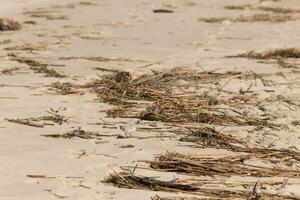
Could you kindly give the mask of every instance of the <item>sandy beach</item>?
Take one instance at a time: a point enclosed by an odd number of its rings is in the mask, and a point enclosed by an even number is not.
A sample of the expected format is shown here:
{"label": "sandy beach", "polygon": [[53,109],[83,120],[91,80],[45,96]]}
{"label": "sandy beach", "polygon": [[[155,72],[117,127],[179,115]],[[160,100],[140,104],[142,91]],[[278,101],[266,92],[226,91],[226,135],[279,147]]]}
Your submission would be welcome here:
{"label": "sandy beach", "polygon": [[[51,0],[0,0],[0,17],[15,20],[23,27],[18,30],[2,30],[0,26],[0,200],[50,200],[54,199],[81,200],[112,199],[151,200],[246,199],[300,199],[300,33],[300,3],[296,0],[140,0]],[[125,135],[120,126],[133,128],[129,135]]]}

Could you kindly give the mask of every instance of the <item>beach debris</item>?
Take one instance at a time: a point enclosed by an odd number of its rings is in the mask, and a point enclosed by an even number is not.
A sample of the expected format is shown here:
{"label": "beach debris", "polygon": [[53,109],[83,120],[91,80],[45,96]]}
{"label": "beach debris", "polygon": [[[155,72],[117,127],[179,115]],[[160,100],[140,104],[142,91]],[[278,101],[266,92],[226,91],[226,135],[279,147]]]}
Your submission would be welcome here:
{"label": "beach debris", "polygon": [[[259,197],[256,197],[253,193],[252,195],[247,198],[248,197],[235,197],[234,200],[249,200],[249,199],[253,200],[257,199],[264,200],[294,200],[298,199],[296,197],[281,195],[259,195]],[[157,195],[153,197],[152,196],[151,200],[231,200],[234,198],[230,197],[231,198],[223,197],[210,197],[206,198],[192,197],[161,197]]]}
{"label": "beach debris", "polygon": [[82,56],[78,57],[72,56],[68,56],[70,57],[61,57],[58,59],[63,60],[78,60],[76,59],[85,60],[97,62],[101,62],[118,61],[130,62],[134,61],[128,58],[118,57],[111,57],[95,56]]}
{"label": "beach debris", "polygon": [[53,138],[58,138],[69,139],[74,138],[87,139],[91,140],[92,139],[102,140],[102,137],[106,135],[103,135],[96,133],[98,132],[93,132],[84,130],[80,128],[72,130],[65,132],[67,133],[61,134],[45,134],[41,136]]}
{"label": "beach debris", "polygon": [[8,18],[0,18],[0,31],[17,31],[21,29],[22,27],[22,25],[18,22],[12,19]]}
{"label": "beach debris", "polygon": [[54,82],[49,85],[49,90],[50,92],[54,92],[54,94],[67,95],[74,94],[83,95],[85,92],[82,90],[80,90],[80,87],[74,84],[68,83],[69,82],[64,83],[58,82]]}
{"label": "beach debris", "polygon": [[22,68],[18,67],[9,67],[11,68],[7,68],[0,71],[0,74],[5,75],[13,75],[14,72],[19,70]]}
{"label": "beach debris", "polygon": [[287,61],[286,60],[286,59],[279,58],[278,60],[277,58],[277,63],[280,67],[288,69],[297,69],[299,68],[295,65]]}
{"label": "beach debris", "polygon": [[208,23],[221,23],[225,21],[236,22],[261,22],[280,23],[290,21],[292,21],[300,19],[300,17],[299,16],[289,15],[279,15],[261,14],[257,14],[248,16],[228,17],[218,17],[202,18],[198,19],[198,21],[202,21]]}
{"label": "beach debris", "polygon": [[294,120],[294,122],[293,120],[291,124],[294,126],[300,126],[300,120]]}
{"label": "beach debris", "polygon": [[36,175],[27,175],[26,177],[34,179],[54,179],[57,177],[43,175],[39,175],[35,174]]}
{"label": "beach debris", "polygon": [[131,144],[127,144],[129,145],[120,145],[119,148],[134,148],[135,146]]}
{"label": "beach debris", "polygon": [[45,189],[47,190],[43,190],[48,192],[56,198],[63,199],[68,198],[68,196],[58,194],[54,192],[52,192],[54,191],[50,189]]}
{"label": "beach debris", "polygon": [[48,46],[48,44],[46,43],[33,43],[35,44],[30,44],[18,45],[13,47],[9,47],[5,48],[5,50],[16,51],[32,51],[45,50]]}
{"label": "beach debris", "polygon": [[[184,180],[176,179],[168,181],[163,181],[156,178],[145,176],[140,176],[130,173],[122,171],[123,172],[114,172],[107,178],[103,182],[122,188],[133,189],[140,189],[144,190],[157,191],[177,193],[179,192],[188,194],[199,195],[205,197],[221,199],[242,199],[246,200],[252,197],[253,193],[251,190],[241,190],[226,189],[215,187],[201,187],[201,184],[190,183],[192,179]],[[265,192],[260,194],[260,199],[265,200],[296,200],[296,197],[282,195],[272,194]]]}
{"label": "beach debris", "polygon": [[23,21],[23,24],[36,25],[37,25],[37,22],[33,20],[25,20],[27,21]]}
{"label": "beach debris", "polygon": [[30,70],[32,70],[36,73],[41,73],[45,74],[45,77],[50,77],[63,78],[67,76],[65,75],[60,73],[53,69],[49,69],[48,64],[42,63],[31,58],[18,56],[15,54],[11,53],[9,54],[8,55],[10,60],[20,63],[28,65]]}
{"label": "beach debris", "polygon": [[186,123],[190,122],[220,125],[229,125],[252,126],[259,126],[274,127],[278,126],[269,122],[270,118],[257,118],[251,117],[237,113],[230,114],[230,109],[226,112],[222,109],[206,107],[188,103],[182,102],[180,100],[169,101],[161,100],[146,108],[145,112],[141,114],[140,119],[144,120],[157,121],[179,123]]}
{"label": "beach debris", "polygon": [[0,45],[4,45],[9,44],[12,42],[10,39],[4,39],[6,40],[1,40],[0,43]]}
{"label": "beach debris", "polygon": [[294,58],[300,58],[300,49],[298,48],[283,48],[281,49],[273,49],[267,50],[263,52],[248,51],[244,53],[239,54],[235,56],[226,56],[229,57],[237,57],[255,59],[275,59]]}
{"label": "beach debris", "polygon": [[79,2],[79,5],[90,6],[94,6],[99,5],[97,3],[88,1],[83,1]]}
{"label": "beach debris", "polygon": [[153,13],[172,13],[175,11],[168,9],[153,9]]}
{"label": "beach debris", "polygon": [[46,113],[49,115],[39,117],[21,118],[13,119],[9,119],[5,118],[7,121],[19,124],[35,127],[40,128],[42,128],[46,126],[52,126],[56,124],[61,125],[64,123],[67,123],[71,117],[66,117],[62,115],[59,114],[57,110],[51,109]]}
{"label": "beach debris", "polygon": [[40,9],[32,11],[24,11],[23,14],[29,17],[36,18],[44,18],[48,20],[66,20],[69,18],[65,15],[60,15],[56,14],[60,11],[56,10]]}
{"label": "beach debris", "polygon": [[300,152],[294,151],[287,149],[274,149],[267,147],[266,148],[260,147],[251,147],[248,143],[243,140],[230,135],[226,135],[212,128],[208,127],[201,127],[199,128],[187,128],[183,130],[181,129],[177,130],[177,134],[182,135],[179,141],[195,143],[201,148],[210,148],[225,149],[234,152],[251,154],[252,158],[256,158],[261,160],[268,161],[274,164],[280,164],[286,166],[292,166],[295,162],[298,163],[300,162]]}
{"label": "beach debris", "polygon": [[230,156],[220,157],[205,155],[186,154],[176,153],[172,153],[169,152],[156,156],[156,160],[152,161],[144,161],[149,163],[151,168],[161,171],[166,172],[175,172],[189,175],[204,176],[237,176],[235,175],[243,176],[266,177],[272,177],[276,176],[293,178],[300,177],[300,170],[282,169],[271,167],[265,167],[258,165],[252,164],[254,159],[252,161],[251,155],[244,155]]}
{"label": "beach debris", "polygon": [[300,13],[300,10],[298,9],[294,9],[281,7],[259,6],[251,4],[246,4],[244,5],[235,5],[225,6],[225,9],[234,10],[256,10],[270,12],[281,14],[287,14],[296,13]]}

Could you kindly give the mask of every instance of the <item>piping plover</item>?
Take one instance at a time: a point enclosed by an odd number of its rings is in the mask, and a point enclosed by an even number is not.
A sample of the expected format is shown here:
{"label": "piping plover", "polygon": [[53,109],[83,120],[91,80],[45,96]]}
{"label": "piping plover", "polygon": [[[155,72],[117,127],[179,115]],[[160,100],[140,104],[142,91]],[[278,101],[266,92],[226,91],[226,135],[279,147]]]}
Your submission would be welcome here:
{"label": "piping plover", "polygon": [[140,120],[131,120],[125,124],[120,126],[120,128],[124,133],[125,137],[131,137],[131,134],[136,131],[136,124],[139,124],[140,122]]}

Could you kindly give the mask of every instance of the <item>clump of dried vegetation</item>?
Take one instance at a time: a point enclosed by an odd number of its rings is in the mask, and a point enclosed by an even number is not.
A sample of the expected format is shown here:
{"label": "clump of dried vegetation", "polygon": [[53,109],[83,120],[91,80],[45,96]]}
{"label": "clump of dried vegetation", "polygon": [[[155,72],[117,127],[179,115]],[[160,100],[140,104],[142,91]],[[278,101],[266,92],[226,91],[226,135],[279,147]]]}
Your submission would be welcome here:
{"label": "clump of dried vegetation", "polygon": [[257,147],[251,147],[244,141],[235,137],[230,135],[226,135],[212,128],[206,127],[202,127],[198,128],[188,128],[184,130],[183,129],[179,130],[177,134],[181,135],[180,140],[184,142],[190,142],[198,145],[198,147],[205,148],[211,148],[224,149],[229,150],[233,152],[244,153],[251,155],[251,158],[261,159],[270,162],[274,164],[281,164],[286,166],[290,166],[296,162],[300,162],[300,153],[298,152],[286,149],[277,149]]}
{"label": "clump of dried vegetation", "polygon": [[224,73],[202,72],[197,71],[188,69],[176,68],[168,72],[164,73],[160,72],[155,72],[152,74],[147,74],[141,75],[135,78],[132,77],[131,73],[124,71],[120,71],[113,74],[106,75],[95,81],[86,84],[80,85],[74,85],[75,89],[77,87],[83,88],[90,89],[97,94],[98,98],[102,101],[107,102],[111,104],[121,103],[127,101],[153,101],[162,99],[167,98],[176,98],[176,94],[172,93],[172,86],[180,86],[176,83],[180,80],[189,81],[193,83],[199,81],[203,83],[213,82],[221,79],[227,77],[237,77],[242,76],[241,73],[230,72]]}
{"label": "clump of dried vegetation", "polygon": [[249,52],[242,53],[236,56],[228,56],[231,57],[239,57],[255,59],[275,59],[294,58],[300,58],[300,49],[298,48],[283,48],[281,49],[273,49],[267,50],[263,52],[247,51]]}
{"label": "clump of dried vegetation", "polygon": [[154,161],[145,161],[149,163],[151,168],[161,171],[166,172],[175,172],[189,175],[204,176],[232,176],[236,175],[243,176],[268,177],[272,177],[276,176],[293,178],[300,177],[300,171],[296,170],[281,169],[270,167],[264,167],[257,165],[248,163],[253,155],[246,155],[230,156],[220,157],[216,158],[215,156],[199,155],[172,153],[168,152],[164,154],[158,155]]}
{"label": "clump of dried vegetation", "polygon": [[182,86],[178,83],[183,80],[194,86],[199,85],[212,84],[222,79],[229,78],[243,79],[248,78],[256,78],[257,74],[244,74],[236,72],[217,73],[213,72],[201,72],[189,69],[181,68],[176,68],[166,73],[157,72],[141,75],[135,78],[128,72],[122,71],[104,76],[99,79],[89,83],[83,84],[61,83],[57,82],[50,85],[50,90],[62,95],[73,94],[81,94],[87,89],[96,94],[99,100],[118,106],[106,111],[109,117],[138,118],[145,120],[178,123],[201,123],[221,125],[258,126],[264,126],[274,128],[278,126],[270,122],[274,117],[270,116],[251,116],[238,111],[241,105],[252,105],[256,103],[255,98],[244,95],[232,95],[229,97],[219,98],[207,95],[205,93],[197,95],[193,94],[186,94],[185,89],[186,86]]}
{"label": "clump of dried vegetation", "polygon": [[39,117],[22,118],[12,119],[6,119],[7,121],[19,124],[35,127],[40,128],[42,128],[46,126],[52,126],[56,124],[62,125],[63,123],[67,123],[70,118],[71,117],[66,117],[58,113],[58,111],[52,109],[49,111],[47,111],[48,115]]}
{"label": "clump of dried vegetation", "polygon": [[16,31],[21,30],[22,26],[20,23],[12,19],[6,18],[0,18],[0,31]]}
{"label": "clump of dried vegetation", "polygon": [[[187,123],[191,122],[200,123],[220,125],[229,125],[252,126],[258,126],[275,127],[276,125],[269,122],[270,118],[263,118],[251,117],[239,112],[233,112],[229,110],[220,109],[220,108],[212,106],[205,106],[197,105],[198,100],[194,102],[190,101],[182,101],[182,99],[170,101],[163,100],[159,101],[148,107],[147,107],[145,112],[139,117],[144,120],[158,121],[178,123]],[[209,104],[209,100],[205,104]],[[238,102],[241,103],[241,101]]]}
{"label": "clump of dried vegetation", "polygon": [[197,20],[209,23],[220,23],[225,21],[238,22],[268,22],[275,23],[291,21],[298,20],[299,18],[298,16],[290,15],[279,15],[261,14],[254,14],[256,15],[247,16],[229,17],[220,17],[202,18],[201,18]]}
{"label": "clump of dried vegetation", "polygon": [[[170,171],[195,176],[237,176],[270,177],[276,176],[292,178],[299,177],[300,172],[292,169],[300,160],[300,153],[291,150],[266,148],[249,144],[246,140],[222,133],[206,125],[214,125],[255,126],[259,128],[266,128],[277,129],[283,126],[271,122],[277,117],[266,114],[254,115],[243,112],[243,108],[247,106],[255,108],[262,102],[254,96],[240,93],[228,92],[222,96],[213,96],[206,93],[189,93],[185,90],[190,87],[203,87],[225,79],[235,79],[239,80],[260,79],[267,88],[268,84],[263,75],[252,73],[226,72],[222,73],[210,72],[202,72],[185,68],[176,68],[167,72],[160,72],[154,71],[150,74],[145,74],[135,77],[129,72],[121,71],[106,75],[94,81],[83,84],[63,83],[55,82],[49,88],[56,93],[65,95],[70,94],[81,94],[88,91],[97,95],[99,101],[116,106],[106,111],[109,117],[138,118],[145,120],[165,122],[174,126],[171,132],[175,132],[181,141],[186,142],[186,146],[223,149],[238,154],[234,156],[215,157],[174,153],[167,153],[157,156],[154,161],[147,161],[154,170],[166,172]],[[214,182],[215,186],[213,189],[199,186],[213,183],[208,180],[196,183],[180,180],[162,181],[148,177],[135,176],[131,173],[122,172],[113,174],[104,181],[120,187],[129,188],[171,192],[181,192],[201,195],[218,199],[253,199],[257,198],[264,199],[294,199],[293,197],[263,193],[259,194],[249,189],[251,185],[239,182],[233,185],[237,187],[242,186],[249,188],[245,190],[224,189],[224,182]],[[102,137],[80,130],[60,135],[48,135],[48,137],[68,138],[77,137],[87,139]],[[263,162],[268,167],[250,164],[253,161]],[[286,167],[278,169],[277,165]],[[268,102],[272,100],[263,99]],[[222,189],[215,189],[220,186]],[[270,183],[271,187],[275,183]],[[196,123],[198,128],[194,127]]]}
{"label": "clump of dried vegetation", "polygon": [[272,200],[270,199],[283,200],[296,200],[296,198],[289,196],[272,194],[268,193],[259,193],[255,190],[234,190],[226,189],[215,187],[200,187],[204,184],[191,184],[191,179],[187,180],[183,180],[177,179],[169,181],[165,181],[159,180],[155,178],[143,176],[138,176],[131,173],[125,172],[121,172],[119,173],[115,172],[103,181],[106,183],[112,184],[118,187],[130,189],[139,189],[155,191],[160,191],[177,193],[179,192],[189,194],[200,195],[204,197],[223,199],[265,199]]}

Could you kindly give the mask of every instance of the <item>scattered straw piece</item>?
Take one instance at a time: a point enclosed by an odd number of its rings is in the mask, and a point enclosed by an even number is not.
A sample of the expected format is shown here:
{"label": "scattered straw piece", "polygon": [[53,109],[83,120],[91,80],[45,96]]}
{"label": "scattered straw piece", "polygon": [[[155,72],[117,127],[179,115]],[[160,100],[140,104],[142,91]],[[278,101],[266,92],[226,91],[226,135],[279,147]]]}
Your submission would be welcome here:
{"label": "scattered straw piece", "polygon": [[30,51],[45,50],[48,46],[48,44],[46,43],[38,43],[34,44],[28,44],[20,45],[12,47],[8,47],[4,49],[6,50],[11,50],[26,51]]}
{"label": "scattered straw piece", "polygon": [[246,5],[241,5],[225,6],[225,9],[234,10],[255,10],[271,12],[281,14],[299,13],[300,13],[300,11],[299,9],[295,9],[279,7],[260,6],[259,6],[248,4],[244,4]]}
{"label": "scattered straw piece", "polygon": [[200,18],[199,21],[203,21],[209,23],[220,23],[224,21],[239,22],[268,22],[275,23],[291,21],[298,20],[299,18],[298,16],[288,15],[278,15],[260,14],[255,14],[257,15],[247,16],[229,17],[220,17],[204,18]]}

